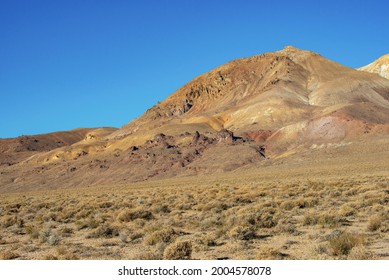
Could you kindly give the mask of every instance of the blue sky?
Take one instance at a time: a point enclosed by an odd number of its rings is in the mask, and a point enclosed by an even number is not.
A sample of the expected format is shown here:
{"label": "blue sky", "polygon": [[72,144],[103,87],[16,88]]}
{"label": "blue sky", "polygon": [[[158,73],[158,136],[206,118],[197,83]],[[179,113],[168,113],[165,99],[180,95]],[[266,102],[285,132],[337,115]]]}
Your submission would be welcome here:
{"label": "blue sky", "polygon": [[194,1],[156,0],[133,1],[43,0],[0,0],[0,138],[12,137],[72,129],[77,127],[122,126],[165,98],[195,77],[233,59],[281,49],[288,45],[317,52],[330,59],[351,67],[362,66],[389,52],[389,44],[387,12],[389,8],[388,1],[262,1],[198,0]]}

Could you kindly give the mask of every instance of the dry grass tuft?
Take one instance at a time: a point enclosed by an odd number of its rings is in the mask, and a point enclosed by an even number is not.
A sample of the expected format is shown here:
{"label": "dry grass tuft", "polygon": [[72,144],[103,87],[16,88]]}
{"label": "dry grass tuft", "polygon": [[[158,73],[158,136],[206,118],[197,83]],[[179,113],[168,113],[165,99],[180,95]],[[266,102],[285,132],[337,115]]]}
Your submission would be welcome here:
{"label": "dry grass tuft", "polygon": [[348,255],[353,248],[357,246],[361,246],[365,245],[365,238],[363,235],[344,232],[336,236],[329,240],[329,245],[332,250],[334,255],[337,256]]}
{"label": "dry grass tuft", "polygon": [[0,252],[0,260],[10,260],[18,258],[19,256],[18,254],[12,251],[4,251]]}
{"label": "dry grass tuft", "polygon": [[167,246],[164,251],[163,255],[163,259],[168,260],[186,260],[191,258],[192,250],[192,246],[191,242],[187,241],[180,241],[175,243],[174,243]]}
{"label": "dry grass tuft", "polygon": [[166,228],[156,231],[145,237],[144,242],[147,245],[154,245],[162,243],[166,243],[166,244],[170,243],[174,241],[178,235],[178,234],[174,229],[170,228]]}

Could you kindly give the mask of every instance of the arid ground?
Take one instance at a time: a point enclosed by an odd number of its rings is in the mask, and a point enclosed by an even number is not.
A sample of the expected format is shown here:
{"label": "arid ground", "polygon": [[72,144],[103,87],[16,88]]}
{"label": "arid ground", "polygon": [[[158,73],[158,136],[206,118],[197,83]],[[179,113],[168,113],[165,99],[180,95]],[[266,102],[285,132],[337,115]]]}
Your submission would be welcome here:
{"label": "arid ground", "polygon": [[388,146],[389,138],[383,138],[376,146],[364,148],[366,143],[360,143],[361,153],[356,150],[352,153],[344,148],[325,147],[311,156],[307,153],[298,160],[290,160],[214,176],[186,177],[129,184],[85,188],[19,193],[2,195],[0,199],[0,259],[7,259],[389,259],[389,149],[379,148]]}

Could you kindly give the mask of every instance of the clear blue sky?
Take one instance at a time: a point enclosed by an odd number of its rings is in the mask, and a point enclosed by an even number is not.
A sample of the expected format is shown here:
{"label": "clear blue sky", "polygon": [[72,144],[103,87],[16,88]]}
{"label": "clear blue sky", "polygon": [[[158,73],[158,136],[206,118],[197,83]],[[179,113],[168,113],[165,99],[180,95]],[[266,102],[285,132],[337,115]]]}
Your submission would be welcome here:
{"label": "clear blue sky", "polygon": [[127,123],[195,77],[233,59],[281,49],[288,45],[317,52],[330,59],[351,67],[362,66],[389,52],[389,1],[366,1],[259,1],[163,0],[115,1],[61,0],[0,0],[0,138],[67,130],[79,127],[121,126]]}

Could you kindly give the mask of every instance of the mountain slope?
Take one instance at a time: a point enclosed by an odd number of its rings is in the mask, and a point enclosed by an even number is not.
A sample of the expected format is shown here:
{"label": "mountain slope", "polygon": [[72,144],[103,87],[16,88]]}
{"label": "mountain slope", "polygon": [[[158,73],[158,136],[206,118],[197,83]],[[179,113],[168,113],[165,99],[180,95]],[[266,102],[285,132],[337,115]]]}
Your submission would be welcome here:
{"label": "mountain slope", "polygon": [[0,190],[7,191],[110,184],[192,175],[209,174],[277,164],[287,161],[316,160],[317,156],[327,154],[357,153],[369,143],[371,151],[375,152],[375,143],[379,143],[389,132],[389,79],[340,65],[315,53],[288,46],[280,51],[234,60],[196,78],[179,89],[166,99],[148,110],[143,115],[117,130],[101,129],[85,134],[74,142],[51,149],[42,149],[10,166],[3,166],[0,181]]}
{"label": "mountain slope", "polygon": [[387,54],[379,58],[375,61],[369,64],[358,69],[358,70],[367,72],[374,73],[378,74],[383,77],[389,79],[389,54]]}
{"label": "mountain slope", "polygon": [[[125,138],[118,142],[116,146],[128,147],[134,144],[140,144],[159,132],[180,133],[197,130],[219,130],[223,128],[239,133],[249,132],[263,129],[275,131],[284,127],[309,120],[319,119],[328,116],[347,118],[362,122],[370,122],[376,124],[382,124],[387,123],[389,119],[386,113],[381,113],[389,109],[388,81],[338,64],[309,51],[304,51],[287,46],[284,50],[243,59],[235,60],[196,78],[178,90],[164,101],[150,109],[142,116],[123,127],[111,135],[111,139]],[[372,111],[367,115],[362,113],[367,110]]]}

